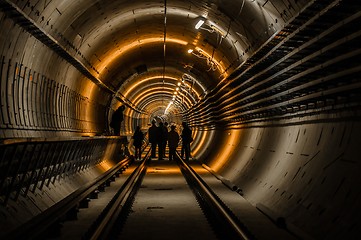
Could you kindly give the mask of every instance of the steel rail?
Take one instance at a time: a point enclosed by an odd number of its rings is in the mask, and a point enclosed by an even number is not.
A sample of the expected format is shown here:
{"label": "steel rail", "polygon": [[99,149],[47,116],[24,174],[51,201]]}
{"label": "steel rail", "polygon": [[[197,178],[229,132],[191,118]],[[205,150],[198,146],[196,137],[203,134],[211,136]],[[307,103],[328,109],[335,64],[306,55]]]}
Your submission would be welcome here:
{"label": "steel rail", "polygon": [[[84,234],[82,239],[89,240],[94,240],[111,239],[115,238],[122,227],[120,227],[119,223],[124,224],[123,220],[127,214],[129,204],[133,199],[134,193],[142,181],[146,171],[146,166],[150,159],[149,156],[150,151],[148,151],[146,157],[133,173],[128,178],[108,205],[94,222],[86,234]],[[217,216],[221,216],[222,222],[226,223],[227,229],[231,230],[231,239],[237,239],[250,240],[255,238],[245,226],[242,226],[242,224],[220,199],[191,167],[178,157],[178,163],[186,179],[191,175],[192,181],[196,181],[196,184],[191,184],[190,187],[195,189],[196,192],[201,192],[202,196],[207,195],[203,200],[211,208],[204,211],[216,212]],[[118,226],[116,230],[114,230],[114,226]]]}
{"label": "steel rail", "polygon": [[179,165],[191,175],[193,181],[195,181],[198,190],[205,194],[207,198],[207,203],[210,203],[215,209],[219,213],[232,229],[236,235],[236,239],[247,240],[255,239],[254,238],[246,227],[240,225],[239,220],[235,219],[230,212],[230,210],[225,208],[224,204],[218,197],[202,179],[186,162],[181,159],[178,154],[177,159]]}
{"label": "steel rail", "polygon": [[129,201],[132,194],[131,194],[139,183],[141,182],[146,171],[146,164],[150,158],[150,149],[146,155],[144,159],[138,167],[131,174],[123,185],[115,195],[99,216],[83,237],[83,239],[95,240],[108,239],[116,222],[125,206],[127,201]]}

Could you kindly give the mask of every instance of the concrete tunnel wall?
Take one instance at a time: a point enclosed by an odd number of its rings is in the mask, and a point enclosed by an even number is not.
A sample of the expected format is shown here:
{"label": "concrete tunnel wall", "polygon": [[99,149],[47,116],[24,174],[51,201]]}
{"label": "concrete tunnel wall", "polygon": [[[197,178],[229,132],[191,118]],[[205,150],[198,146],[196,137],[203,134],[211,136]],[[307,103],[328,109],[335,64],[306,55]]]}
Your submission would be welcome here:
{"label": "concrete tunnel wall", "polygon": [[[193,145],[194,157],[202,161],[223,177],[242,190],[243,196],[255,206],[261,206],[277,218],[281,217],[285,219],[286,223],[315,238],[324,239],[346,236],[352,236],[358,232],[360,211],[359,162],[360,151],[359,147],[361,128],[359,120],[344,120],[344,115],[319,115],[292,120],[282,120],[259,126],[250,124],[241,126],[240,129],[220,129],[205,131],[199,130],[197,135],[202,141],[196,137]],[[85,77],[70,64],[0,12],[2,33],[0,41],[1,67],[1,125],[0,138],[33,137],[74,136],[100,135],[107,132],[107,116],[112,96],[99,89],[97,85]],[[133,122],[131,115],[125,122]],[[71,54],[77,55],[76,51],[72,49]],[[44,27],[49,28],[44,21]]]}
{"label": "concrete tunnel wall", "polygon": [[[205,156],[201,156],[201,160],[222,176],[228,185],[237,187],[241,194],[254,205],[258,207],[276,221],[286,220],[287,227],[295,232],[300,230],[317,239],[342,239],[347,236],[356,236],[358,232],[359,194],[359,168],[357,164],[360,154],[359,144],[361,127],[359,122],[346,121],[334,122],[330,115],[325,119],[314,122],[307,118],[292,124],[285,122],[268,127],[251,127],[221,132],[210,145],[214,149]],[[239,136],[232,141],[229,141],[233,134]]]}

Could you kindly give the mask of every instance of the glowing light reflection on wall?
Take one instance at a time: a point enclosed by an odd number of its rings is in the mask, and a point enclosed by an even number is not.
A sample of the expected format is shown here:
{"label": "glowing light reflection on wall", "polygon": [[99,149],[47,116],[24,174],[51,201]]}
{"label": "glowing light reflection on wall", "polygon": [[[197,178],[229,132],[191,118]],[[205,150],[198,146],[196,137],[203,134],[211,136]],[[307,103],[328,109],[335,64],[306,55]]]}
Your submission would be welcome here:
{"label": "glowing light reflection on wall", "polygon": [[100,170],[104,172],[106,171],[113,167],[113,164],[109,163],[109,162],[105,160],[103,161],[99,164],[96,166],[100,169],[102,169]]}
{"label": "glowing light reflection on wall", "polygon": [[194,140],[191,145],[192,151],[192,156],[196,158],[198,157],[196,156],[201,156],[210,144],[213,137],[213,132],[207,131],[197,131],[197,129],[192,129],[193,131],[193,136]]}
{"label": "glowing light reflection on wall", "polygon": [[217,146],[219,147],[219,153],[217,159],[214,160],[210,166],[214,171],[217,171],[222,168],[225,163],[229,161],[231,156],[237,151],[236,147],[238,144],[239,140],[241,136],[241,131],[234,131],[230,130],[227,137],[223,139],[223,143],[221,146]]}
{"label": "glowing light reflection on wall", "polygon": [[[93,119],[95,115],[96,117],[99,113],[95,112],[95,108],[90,104],[84,104],[80,109],[82,110],[80,118],[86,121],[83,121],[84,130],[85,129],[92,132],[94,130]],[[87,100],[91,99],[95,99],[94,95],[98,93],[98,86],[93,82],[87,79],[83,79],[82,83],[82,87],[80,91],[79,92],[80,95],[87,98]],[[85,136],[92,136],[96,134],[94,133],[88,133],[84,134],[81,135]]]}

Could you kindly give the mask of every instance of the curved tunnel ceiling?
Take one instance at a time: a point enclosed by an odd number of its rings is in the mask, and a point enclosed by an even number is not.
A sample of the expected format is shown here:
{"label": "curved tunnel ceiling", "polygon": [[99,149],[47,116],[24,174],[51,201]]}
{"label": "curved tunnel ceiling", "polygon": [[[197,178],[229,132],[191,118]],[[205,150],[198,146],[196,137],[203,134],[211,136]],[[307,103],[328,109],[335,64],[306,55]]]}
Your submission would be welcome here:
{"label": "curved tunnel ceiling", "polygon": [[[184,118],[193,129],[192,156],[241,189],[244,197],[254,205],[261,203],[303,230],[321,238],[339,236],[344,237],[345,231],[357,232],[359,224],[359,214],[355,214],[355,205],[359,210],[359,162],[361,87],[360,75],[361,67],[361,2],[352,0],[201,0],[180,1],[108,0],[96,1],[82,0],[0,0],[1,97],[0,138],[39,138],[89,136],[109,134],[108,117],[121,104],[128,105],[121,135],[130,135],[137,124],[145,130],[150,120],[159,116],[177,123]],[[198,29],[194,28],[200,19],[206,22]]]}
{"label": "curved tunnel ceiling", "polygon": [[[272,22],[271,14],[261,7],[261,1],[252,1],[241,0],[237,1],[190,1],[100,1],[96,2],[82,1],[63,1],[62,5],[55,7],[61,15],[54,24],[55,28],[74,44],[78,43],[77,51],[82,54],[81,62],[88,62],[92,67],[91,72],[107,86],[119,93],[141,112],[151,114],[160,108],[178,114],[184,112],[197,102],[242,63],[240,56],[247,57],[250,42]],[[206,22],[197,30],[195,26],[201,17]],[[276,30],[274,26],[269,35],[273,34]],[[190,48],[193,52],[189,53]]]}

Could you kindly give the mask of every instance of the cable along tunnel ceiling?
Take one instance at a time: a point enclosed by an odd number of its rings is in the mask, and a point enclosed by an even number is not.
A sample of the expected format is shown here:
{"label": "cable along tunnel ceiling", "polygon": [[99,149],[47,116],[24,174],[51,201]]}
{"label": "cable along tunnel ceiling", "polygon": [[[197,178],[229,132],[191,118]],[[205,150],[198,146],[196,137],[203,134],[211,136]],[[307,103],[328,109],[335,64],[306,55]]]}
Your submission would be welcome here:
{"label": "cable along tunnel ceiling", "polygon": [[[57,17],[50,17],[50,25],[54,25],[49,33],[56,31],[61,38],[59,42],[64,43],[69,51],[76,51],[79,61],[86,65],[91,73],[114,92],[122,100],[140,112],[151,114],[159,109],[173,113],[182,113],[200,100],[246,59],[251,52],[251,45],[259,45],[275,32],[277,27],[271,13],[266,14],[265,1],[140,1],[73,1],[51,2],[56,10],[51,14]],[[202,19],[204,24],[196,30],[195,26]]]}

